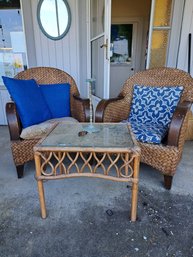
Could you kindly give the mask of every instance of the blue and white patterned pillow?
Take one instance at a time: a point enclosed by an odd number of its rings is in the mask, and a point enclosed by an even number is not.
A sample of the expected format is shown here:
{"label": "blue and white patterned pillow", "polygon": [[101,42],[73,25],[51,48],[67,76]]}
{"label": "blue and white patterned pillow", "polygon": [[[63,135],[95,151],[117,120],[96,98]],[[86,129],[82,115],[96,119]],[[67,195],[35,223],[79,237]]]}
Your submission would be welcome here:
{"label": "blue and white patterned pillow", "polygon": [[174,112],[177,105],[180,99],[183,90],[183,86],[167,87],[159,87],[143,86],[135,85],[134,87],[133,96],[130,113],[128,120],[131,124],[132,129],[135,135],[137,140],[147,143],[160,143],[166,134]]}
{"label": "blue and white patterned pillow", "polygon": [[174,112],[177,105],[180,99],[181,94],[183,90],[182,86],[163,87],[159,87],[143,86],[135,85],[134,87],[132,103],[129,118],[129,122],[148,124],[162,125],[163,127],[167,127],[170,123]]}
{"label": "blue and white patterned pillow", "polygon": [[166,134],[167,130],[167,127],[165,127],[158,125],[152,124],[148,124],[136,123],[132,122],[131,125],[132,130],[135,135],[136,139],[141,142],[145,143],[149,143],[160,144],[162,140]]}

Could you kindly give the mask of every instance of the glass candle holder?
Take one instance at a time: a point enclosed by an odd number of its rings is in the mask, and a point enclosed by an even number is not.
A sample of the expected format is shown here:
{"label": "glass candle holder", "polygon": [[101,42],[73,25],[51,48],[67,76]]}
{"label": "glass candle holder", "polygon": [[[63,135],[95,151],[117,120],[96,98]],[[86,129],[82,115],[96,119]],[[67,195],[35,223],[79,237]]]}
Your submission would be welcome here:
{"label": "glass candle holder", "polygon": [[89,133],[92,133],[100,131],[93,125],[93,114],[92,99],[92,83],[95,82],[95,79],[91,78],[92,79],[87,79],[86,82],[88,82],[88,90],[90,110],[90,122],[88,126],[87,126],[85,130]]}

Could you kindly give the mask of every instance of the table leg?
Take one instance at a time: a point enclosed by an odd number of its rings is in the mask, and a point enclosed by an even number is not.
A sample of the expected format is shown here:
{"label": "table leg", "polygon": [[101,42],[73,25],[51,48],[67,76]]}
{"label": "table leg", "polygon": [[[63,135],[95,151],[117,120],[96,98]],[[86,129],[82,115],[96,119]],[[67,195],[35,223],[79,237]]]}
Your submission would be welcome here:
{"label": "table leg", "polygon": [[138,184],[139,168],[140,160],[139,156],[136,156],[134,159],[134,170],[133,177],[134,181],[132,183],[132,191],[131,212],[131,221],[136,221],[137,213],[137,208],[138,192]]}
{"label": "table leg", "polygon": [[[59,165],[60,174],[64,173],[63,172],[62,164]],[[58,153],[59,161],[60,161],[62,157],[62,153],[60,152]]]}
{"label": "table leg", "polygon": [[[127,164],[129,160],[129,153],[125,153],[125,161]],[[128,164],[125,166],[125,176],[128,176]]]}
{"label": "table leg", "polygon": [[39,199],[40,201],[41,215],[43,219],[45,219],[47,215],[46,214],[45,198],[44,193],[43,181],[41,180],[37,182],[38,184]]}
{"label": "table leg", "polygon": [[[43,219],[46,218],[46,211],[45,200],[44,191],[43,180],[37,180],[38,187],[39,197],[41,211],[41,215]],[[41,162],[40,157],[37,152],[36,154],[35,152],[35,161],[36,171],[36,175],[37,179],[38,179],[41,174]]]}

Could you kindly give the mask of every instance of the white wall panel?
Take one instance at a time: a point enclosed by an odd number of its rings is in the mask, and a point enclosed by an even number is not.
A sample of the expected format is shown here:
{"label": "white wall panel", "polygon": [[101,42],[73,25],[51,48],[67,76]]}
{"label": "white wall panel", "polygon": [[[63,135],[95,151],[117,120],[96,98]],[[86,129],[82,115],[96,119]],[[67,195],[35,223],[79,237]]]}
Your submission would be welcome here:
{"label": "white wall panel", "polygon": [[192,42],[191,46],[192,50],[191,57],[191,70],[190,72],[192,77],[193,75],[193,0],[186,0],[185,5],[182,28],[180,44],[179,51],[177,67],[180,69],[187,71],[188,71],[188,36],[190,32],[192,35]]}
{"label": "white wall panel", "polygon": [[5,120],[5,116],[3,110],[4,112],[4,108],[2,96],[2,90],[0,90],[0,125],[5,125],[6,124]]}
{"label": "white wall panel", "polygon": [[36,61],[35,46],[34,33],[32,17],[31,2],[31,0],[21,0],[21,5],[23,20],[23,25],[25,34],[26,44],[27,53],[28,67],[36,66]]}
{"label": "white wall panel", "polygon": [[77,0],[68,0],[69,5],[71,10],[72,18],[71,26],[69,31],[66,36],[62,39],[58,40],[52,40],[48,38],[41,32],[37,19],[37,10],[38,0],[31,0],[32,14],[35,44],[37,66],[44,66],[55,67],[63,70],[69,73],[75,80],[79,87],[79,46],[78,41],[79,43],[78,36],[78,9],[77,11],[78,5]]}
{"label": "white wall panel", "polygon": [[59,41],[56,41],[55,44],[56,60],[56,64],[59,69],[63,69],[64,68],[64,64],[65,60],[62,58],[60,57],[63,56],[63,46],[64,48],[63,43],[60,39]]}
{"label": "white wall panel", "polygon": [[[193,78],[193,1],[193,0],[186,0],[185,2],[185,6],[184,11],[182,28],[180,44],[179,49],[178,60],[177,64],[177,68],[184,70],[188,72],[188,43],[189,33],[191,33],[192,34],[191,51],[191,56],[190,73]],[[191,109],[193,113],[193,105]]]}
{"label": "white wall panel", "polygon": [[5,88],[1,87],[3,88],[0,88],[0,125],[5,125],[7,124],[7,120],[5,110],[6,103],[10,101],[10,99],[11,101],[10,96],[8,92]]}
{"label": "white wall panel", "polygon": [[71,26],[71,29],[73,33],[69,33],[68,43],[69,45],[69,50],[70,56],[69,54],[70,62],[70,69],[72,74],[73,72],[75,78],[79,79],[79,39],[78,28],[79,30],[78,23],[78,1],[76,0],[74,0],[69,2],[73,15]]}
{"label": "white wall panel", "polygon": [[169,44],[167,60],[167,66],[176,68],[177,64],[177,60],[179,47],[181,33],[181,29],[183,17],[183,12],[185,0],[175,0],[173,3],[173,7],[172,24],[170,36],[170,40]]}
{"label": "white wall panel", "polygon": [[88,1],[84,0],[78,1],[78,13],[79,11],[78,17],[78,21],[79,27],[78,32],[79,38],[79,42],[78,42],[80,50],[79,55],[80,62],[79,69],[79,75],[80,81],[81,95],[85,97],[88,97],[88,90],[86,81],[87,77],[87,42],[88,38],[87,31],[87,7],[87,2]]}

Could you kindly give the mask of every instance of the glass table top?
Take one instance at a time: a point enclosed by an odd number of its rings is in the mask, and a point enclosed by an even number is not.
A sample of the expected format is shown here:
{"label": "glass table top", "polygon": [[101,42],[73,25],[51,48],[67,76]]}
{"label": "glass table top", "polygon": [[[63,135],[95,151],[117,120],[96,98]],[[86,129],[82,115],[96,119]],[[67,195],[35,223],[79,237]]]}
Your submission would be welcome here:
{"label": "glass table top", "polygon": [[94,123],[93,125],[97,132],[91,133],[88,132],[84,135],[80,136],[81,132],[87,130],[89,126],[89,123],[85,123],[65,124],[59,123],[43,141],[39,143],[38,147],[78,147],[85,148],[90,147],[97,148],[131,148],[135,146],[131,137],[127,124],[123,123]]}

